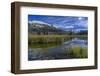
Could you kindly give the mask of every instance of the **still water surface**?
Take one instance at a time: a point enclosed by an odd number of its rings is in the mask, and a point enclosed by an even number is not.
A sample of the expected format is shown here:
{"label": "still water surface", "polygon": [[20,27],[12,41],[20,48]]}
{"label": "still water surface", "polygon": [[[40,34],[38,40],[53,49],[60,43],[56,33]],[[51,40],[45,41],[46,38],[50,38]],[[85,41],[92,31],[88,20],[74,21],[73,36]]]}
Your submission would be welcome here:
{"label": "still water surface", "polygon": [[[28,59],[29,61],[36,60],[46,60],[61,59],[70,59],[74,57],[68,54],[66,49],[71,48],[69,47],[77,46],[75,45],[85,48],[87,48],[87,39],[83,39],[75,38],[69,41],[67,41],[62,44],[43,44],[42,47],[36,48],[32,47],[28,49]],[[37,44],[40,46],[42,45]]]}

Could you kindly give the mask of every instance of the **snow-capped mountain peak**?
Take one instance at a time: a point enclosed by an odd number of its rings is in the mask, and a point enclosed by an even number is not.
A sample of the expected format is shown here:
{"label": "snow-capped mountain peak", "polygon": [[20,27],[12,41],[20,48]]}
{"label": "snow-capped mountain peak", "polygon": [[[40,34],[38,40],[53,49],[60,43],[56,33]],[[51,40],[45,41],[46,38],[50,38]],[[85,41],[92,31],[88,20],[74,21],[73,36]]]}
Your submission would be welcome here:
{"label": "snow-capped mountain peak", "polygon": [[34,21],[30,21],[27,23],[34,24],[40,24],[49,25],[49,26],[51,25],[45,22],[33,20]]}

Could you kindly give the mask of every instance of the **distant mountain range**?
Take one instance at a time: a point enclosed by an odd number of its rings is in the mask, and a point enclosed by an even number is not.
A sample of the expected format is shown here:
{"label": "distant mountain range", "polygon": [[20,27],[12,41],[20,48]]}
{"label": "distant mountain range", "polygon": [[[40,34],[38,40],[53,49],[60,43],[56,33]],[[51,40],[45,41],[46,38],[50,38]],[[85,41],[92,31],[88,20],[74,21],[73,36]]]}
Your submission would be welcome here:
{"label": "distant mountain range", "polygon": [[59,28],[54,27],[54,25],[50,24],[40,21],[29,21],[28,24],[28,32],[30,33],[43,34],[51,34],[49,33],[57,34],[61,34],[65,33],[65,31]]}
{"label": "distant mountain range", "polygon": [[[69,25],[67,29],[67,26],[64,28],[58,26],[57,28],[57,25],[50,24],[45,22],[39,21],[34,21],[36,20],[33,21],[29,21],[28,24],[28,32],[31,33],[35,33],[42,34],[40,33],[46,34],[50,33],[59,34],[65,34],[67,30],[68,31],[73,31],[77,33],[78,32],[83,31],[87,31],[87,29],[81,26],[76,25],[73,27],[69,27]],[[77,28],[78,28],[78,29],[77,30]]]}

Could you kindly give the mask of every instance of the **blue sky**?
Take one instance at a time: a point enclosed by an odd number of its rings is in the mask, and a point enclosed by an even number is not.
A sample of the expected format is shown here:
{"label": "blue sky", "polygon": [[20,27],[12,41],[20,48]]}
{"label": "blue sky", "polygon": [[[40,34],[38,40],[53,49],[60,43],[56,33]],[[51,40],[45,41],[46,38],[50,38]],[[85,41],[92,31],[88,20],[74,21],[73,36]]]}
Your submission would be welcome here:
{"label": "blue sky", "polygon": [[73,30],[71,29],[78,31],[83,30],[87,30],[88,26],[88,17],[76,16],[59,16],[45,15],[28,15],[28,21],[35,21],[33,20],[37,21],[41,21],[51,24],[53,24],[55,27],[60,28],[64,30]]}

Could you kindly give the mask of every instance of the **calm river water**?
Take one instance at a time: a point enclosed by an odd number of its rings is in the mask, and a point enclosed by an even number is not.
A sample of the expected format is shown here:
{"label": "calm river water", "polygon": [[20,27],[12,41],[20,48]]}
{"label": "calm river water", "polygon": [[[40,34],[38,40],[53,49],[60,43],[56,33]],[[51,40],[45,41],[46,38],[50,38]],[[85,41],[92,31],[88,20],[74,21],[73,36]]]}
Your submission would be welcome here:
{"label": "calm river water", "polygon": [[87,44],[88,44],[86,39],[83,39],[75,38],[71,40],[63,43],[63,44],[55,46],[44,48],[29,48],[28,51],[28,59],[29,61],[36,60],[47,60],[60,59],[72,59],[73,57],[73,56],[68,54],[67,51],[68,48],[72,47],[77,45],[78,46],[85,48],[87,48]]}

